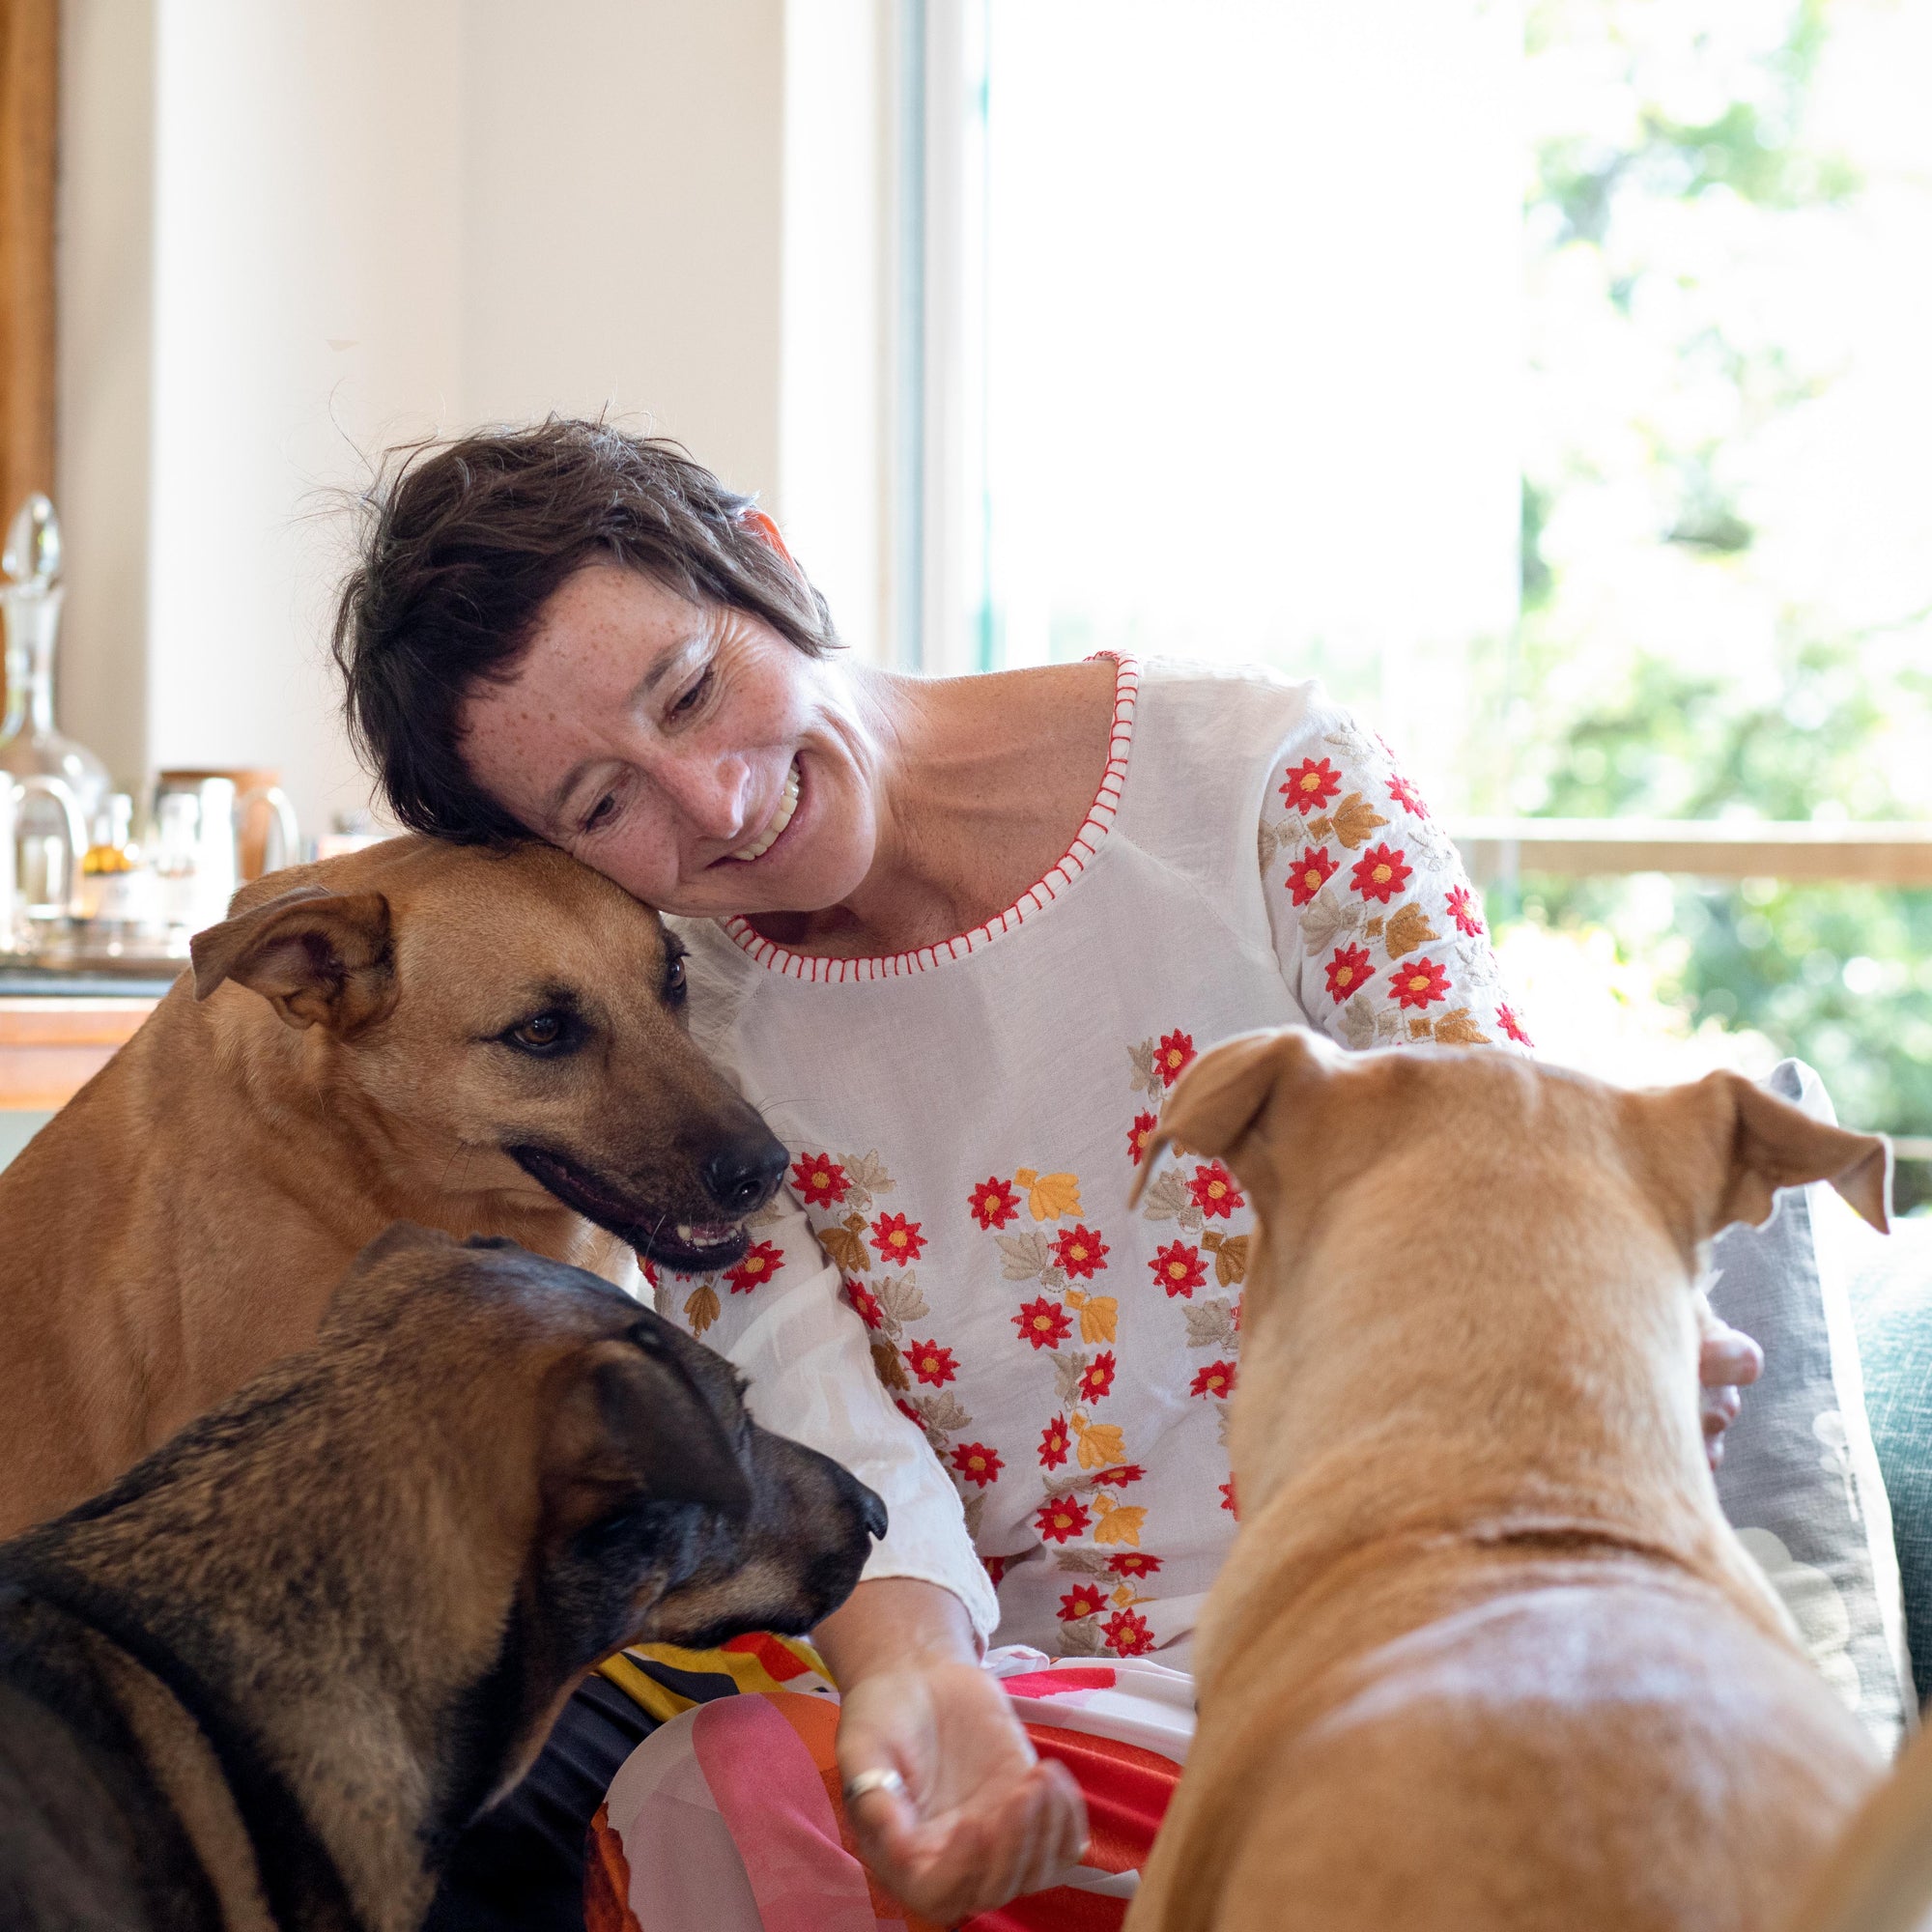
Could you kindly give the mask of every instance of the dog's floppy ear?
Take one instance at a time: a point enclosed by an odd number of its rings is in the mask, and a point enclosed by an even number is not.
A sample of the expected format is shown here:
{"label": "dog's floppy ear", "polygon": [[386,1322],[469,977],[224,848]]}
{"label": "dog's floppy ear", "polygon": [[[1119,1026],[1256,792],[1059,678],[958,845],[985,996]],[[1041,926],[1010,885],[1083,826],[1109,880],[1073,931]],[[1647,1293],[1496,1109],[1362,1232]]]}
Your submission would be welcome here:
{"label": "dog's floppy ear", "polygon": [[341,895],[307,885],[277,896],[194,935],[190,946],[196,1000],[205,1000],[227,979],[247,986],[269,1000],[288,1025],[300,1029],[320,1024],[344,1035],[384,1015],[394,1002],[394,980],[388,901],[379,893]]}
{"label": "dog's floppy ear", "polygon": [[670,1356],[628,1341],[608,1341],[585,1350],[573,1368],[554,1431],[547,1486],[554,1505],[575,1520],[588,1521],[615,1496],[641,1495],[657,1501],[700,1503],[741,1521],[752,1508],[751,1487],[723,1423],[683,1369]]}
{"label": "dog's floppy ear", "polygon": [[1272,1097],[1282,1087],[1310,1088],[1329,1078],[1331,1047],[1306,1028],[1268,1029],[1233,1037],[1201,1056],[1183,1072],[1163,1106],[1157,1127],[1148,1142],[1128,1204],[1135,1206],[1159,1153],[1170,1144],[1223,1159],[1234,1156]]}
{"label": "dog's floppy ear", "polygon": [[1891,1151],[1885,1138],[1830,1126],[1735,1073],[1719,1070],[1689,1086],[1628,1095],[1625,1103],[1637,1111],[1648,1159],[1661,1186],[1687,1208],[1690,1240],[1704,1239],[1736,1220],[1761,1225],[1774,1210],[1776,1189],[1827,1179],[1874,1229],[1888,1233]]}

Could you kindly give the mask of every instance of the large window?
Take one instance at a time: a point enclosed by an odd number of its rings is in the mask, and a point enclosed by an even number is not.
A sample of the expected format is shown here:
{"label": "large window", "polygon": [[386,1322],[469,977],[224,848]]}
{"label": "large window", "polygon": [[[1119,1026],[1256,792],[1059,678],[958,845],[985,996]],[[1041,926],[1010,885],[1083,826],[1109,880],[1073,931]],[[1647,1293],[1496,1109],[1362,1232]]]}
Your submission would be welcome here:
{"label": "large window", "polygon": [[[941,658],[958,666],[1044,662],[1114,644],[1321,674],[1399,744],[1449,815],[1533,818],[1554,840],[1486,880],[1502,943],[1555,1052],[1660,1075],[1799,1051],[1822,1067],[1846,1119],[1911,1136],[1908,1153],[1932,1154],[1932,892],[1824,877],[1932,878],[1910,834],[1875,871],[1859,861],[1860,826],[1932,819],[1932,0],[1400,0],[1346,9],[1126,0],[985,0],[962,10],[953,228],[960,406],[946,455],[957,507]],[[1713,821],[1747,856],[1700,881],[1634,843],[1611,876],[1533,870],[1577,820]]]}

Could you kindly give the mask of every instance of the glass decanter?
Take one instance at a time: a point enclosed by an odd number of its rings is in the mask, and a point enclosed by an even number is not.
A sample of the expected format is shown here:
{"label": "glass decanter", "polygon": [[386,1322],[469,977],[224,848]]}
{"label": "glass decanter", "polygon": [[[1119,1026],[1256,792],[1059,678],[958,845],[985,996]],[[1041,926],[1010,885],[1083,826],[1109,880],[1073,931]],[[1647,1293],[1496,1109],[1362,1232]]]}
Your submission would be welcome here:
{"label": "glass decanter", "polygon": [[[0,587],[5,631],[6,710],[0,721],[0,772],[16,781],[31,778],[57,780],[73,802],[69,822],[81,828],[79,845],[85,849],[85,829],[103,809],[112,790],[111,777],[99,756],[57,729],[54,713],[55,657],[64,589],[60,583],[61,535],[53,504],[37,491],[22,503],[8,529],[0,568],[10,581]],[[67,848],[60,838],[36,836],[39,816],[67,803],[60,795],[36,786],[30,799],[21,800],[22,879],[31,914],[47,915],[65,908],[76,883],[67,877]]]}

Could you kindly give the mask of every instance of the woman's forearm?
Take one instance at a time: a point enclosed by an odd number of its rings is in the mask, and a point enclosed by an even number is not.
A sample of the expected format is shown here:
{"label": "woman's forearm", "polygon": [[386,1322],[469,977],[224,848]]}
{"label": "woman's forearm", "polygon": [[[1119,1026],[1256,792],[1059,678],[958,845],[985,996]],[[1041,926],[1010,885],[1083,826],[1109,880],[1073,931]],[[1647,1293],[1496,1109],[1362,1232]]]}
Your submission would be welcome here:
{"label": "woman's forearm", "polygon": [[877,1670],[923,1662],[978,1662],[979,1648],[970,1617],[958,1597],[943,1586],[912,1577],[883,1577],[861,1582],[843,1606],[817,1627],[812,1638],[840,1689],[847,1689]]}

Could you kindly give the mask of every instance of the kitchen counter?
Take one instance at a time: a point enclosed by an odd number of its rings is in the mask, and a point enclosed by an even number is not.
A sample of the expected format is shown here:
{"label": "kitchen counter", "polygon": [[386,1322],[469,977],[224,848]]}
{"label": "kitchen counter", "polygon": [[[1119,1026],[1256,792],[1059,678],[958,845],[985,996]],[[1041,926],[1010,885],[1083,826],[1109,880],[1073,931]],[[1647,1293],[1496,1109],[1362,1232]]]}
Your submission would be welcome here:
{"label": "kitchen counter", "polygon": [[0,1110],[44,1111],[60,1108],[138,1029],[171,982],[158,980],[9,970],[0,970]]}

